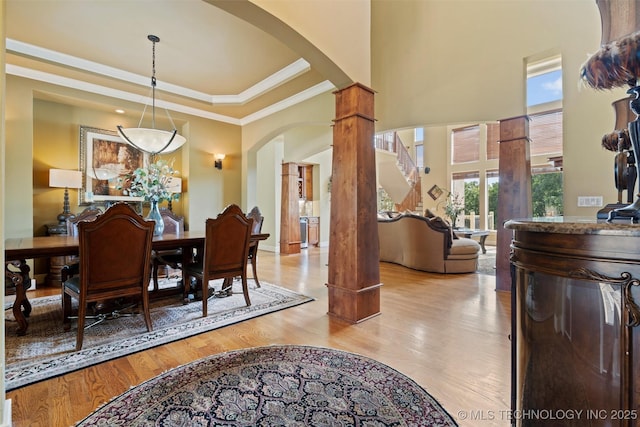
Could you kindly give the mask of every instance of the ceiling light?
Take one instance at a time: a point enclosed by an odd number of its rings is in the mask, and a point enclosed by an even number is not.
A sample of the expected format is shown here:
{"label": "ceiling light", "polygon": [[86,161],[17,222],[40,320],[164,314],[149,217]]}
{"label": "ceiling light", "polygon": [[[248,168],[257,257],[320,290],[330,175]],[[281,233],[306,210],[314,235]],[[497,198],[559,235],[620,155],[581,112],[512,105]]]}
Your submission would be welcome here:
{"label": "ceiling light", "polygon": [[165,110],[173,128],[172,131],[159,130],[155,128],[155,90],[156,86],[155,67],[155,44],[160,41],[159,37],[152,35],[148,35],[148,39],[152,42],[152,76],[151,80],[152,102],[152,117],[151,128],[146,128],[140,127],[146,111],[147,105],[145,105],[138,127],[139,128],[124,128],[119,125],[117,126],[118,132],[122,138],[135,148],[139,150],[153,155],[161,153],[169,153],[174,151],[181,147],[186,141],[185,137],[178,135],[174,124],[167,110]]}

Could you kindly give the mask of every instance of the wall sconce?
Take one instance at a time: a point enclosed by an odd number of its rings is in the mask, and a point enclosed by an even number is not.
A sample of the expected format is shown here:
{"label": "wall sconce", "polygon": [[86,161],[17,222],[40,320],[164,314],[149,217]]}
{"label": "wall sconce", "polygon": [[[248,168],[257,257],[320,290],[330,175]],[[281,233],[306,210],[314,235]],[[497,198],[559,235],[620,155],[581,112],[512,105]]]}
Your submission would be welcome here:
{"label": "wall sconce", "polygon": [[216,168],[220,170],[222,169],[222,160],[226,157],[225,154],[215,154],[214,157],[215,161],[214,162],[215,169]]}

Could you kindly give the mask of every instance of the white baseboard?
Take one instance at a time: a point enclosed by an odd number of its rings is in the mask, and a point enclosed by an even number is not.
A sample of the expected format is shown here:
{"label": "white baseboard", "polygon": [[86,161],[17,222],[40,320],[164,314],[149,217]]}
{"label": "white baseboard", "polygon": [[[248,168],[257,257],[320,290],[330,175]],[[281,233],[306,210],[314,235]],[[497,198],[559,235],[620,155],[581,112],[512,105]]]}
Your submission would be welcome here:
{"label": "white baseboard", "polygon": [[11,399],[9,399],[5,400],[3,415],[2,424],[0,424],[0,427],[11,427],[12,425],[12,420],[11,403]]}

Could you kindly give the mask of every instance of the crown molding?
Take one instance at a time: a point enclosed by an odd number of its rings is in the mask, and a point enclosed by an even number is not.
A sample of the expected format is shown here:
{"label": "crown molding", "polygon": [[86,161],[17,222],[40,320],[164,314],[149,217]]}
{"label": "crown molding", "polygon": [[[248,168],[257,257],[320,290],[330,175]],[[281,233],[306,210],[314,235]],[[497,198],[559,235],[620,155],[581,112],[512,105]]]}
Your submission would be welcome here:
{"label": "crown molding", "polygon": [[[163,90],[161,91],[212,104],[242,105],[311,70],[310,64],[305,60],[301,58],[238,94],[228,95],[218,95],[205,93],[169,83],[158,81]],[[149,86],[149,76],[144,76],[66,54],[8,38],[6,38],[6,51],[45,61],[127,82],[143,86]]]}
{"label": "crown molding", "polygon": [[[156,99],[156,107],[165,108],[171,111],[178,112],[221,122],[242,126],[263,118],[290,107],[328,91],[335,91],[335,86],[327,80],[256,112],[239,119],[179,104]],[[119,90],[57,75],[10,64],[6,64],[6,73],[12,75],[52,84],[95,94],[145,105],[149,105],[153,101],[150,97]]]}

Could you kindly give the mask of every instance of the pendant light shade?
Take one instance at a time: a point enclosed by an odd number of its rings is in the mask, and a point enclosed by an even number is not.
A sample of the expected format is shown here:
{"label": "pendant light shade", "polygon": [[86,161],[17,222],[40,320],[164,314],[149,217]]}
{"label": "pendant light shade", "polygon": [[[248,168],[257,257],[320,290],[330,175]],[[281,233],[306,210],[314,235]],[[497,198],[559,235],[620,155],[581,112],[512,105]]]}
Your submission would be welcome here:
{"label": "pendant light shade", "polygon": [[178,134],[175,129],[171,132],[163,130],[147,128],[122,128],[122,126],[117,126],[118,132],[121,137],[131,145],[140,150],[152,154],[165,153],[169,153],[178,149],[186,142],[186,138]]}
{"label": "pendant light shade", "polygon": [[178,134],[174,124],[167,110],[165,110],[173,128],[172,131],[159,130],[155,128],[155,90],[156,86],[155,67],[155,44],[160,41],[159,37],[152,35],[148,35],[148,39],[152,42],[152,76],[151,80],[152,98],[152,128],[146,128],[140,127],[146,111],[146,105],[140,120],[139,127],[135,128],[124,128],[119,125],[117,127],[119,135],[128,143],[139,150],[153,155],[163,153],[169,153],[178,149],[186,142],[186,138]]}

